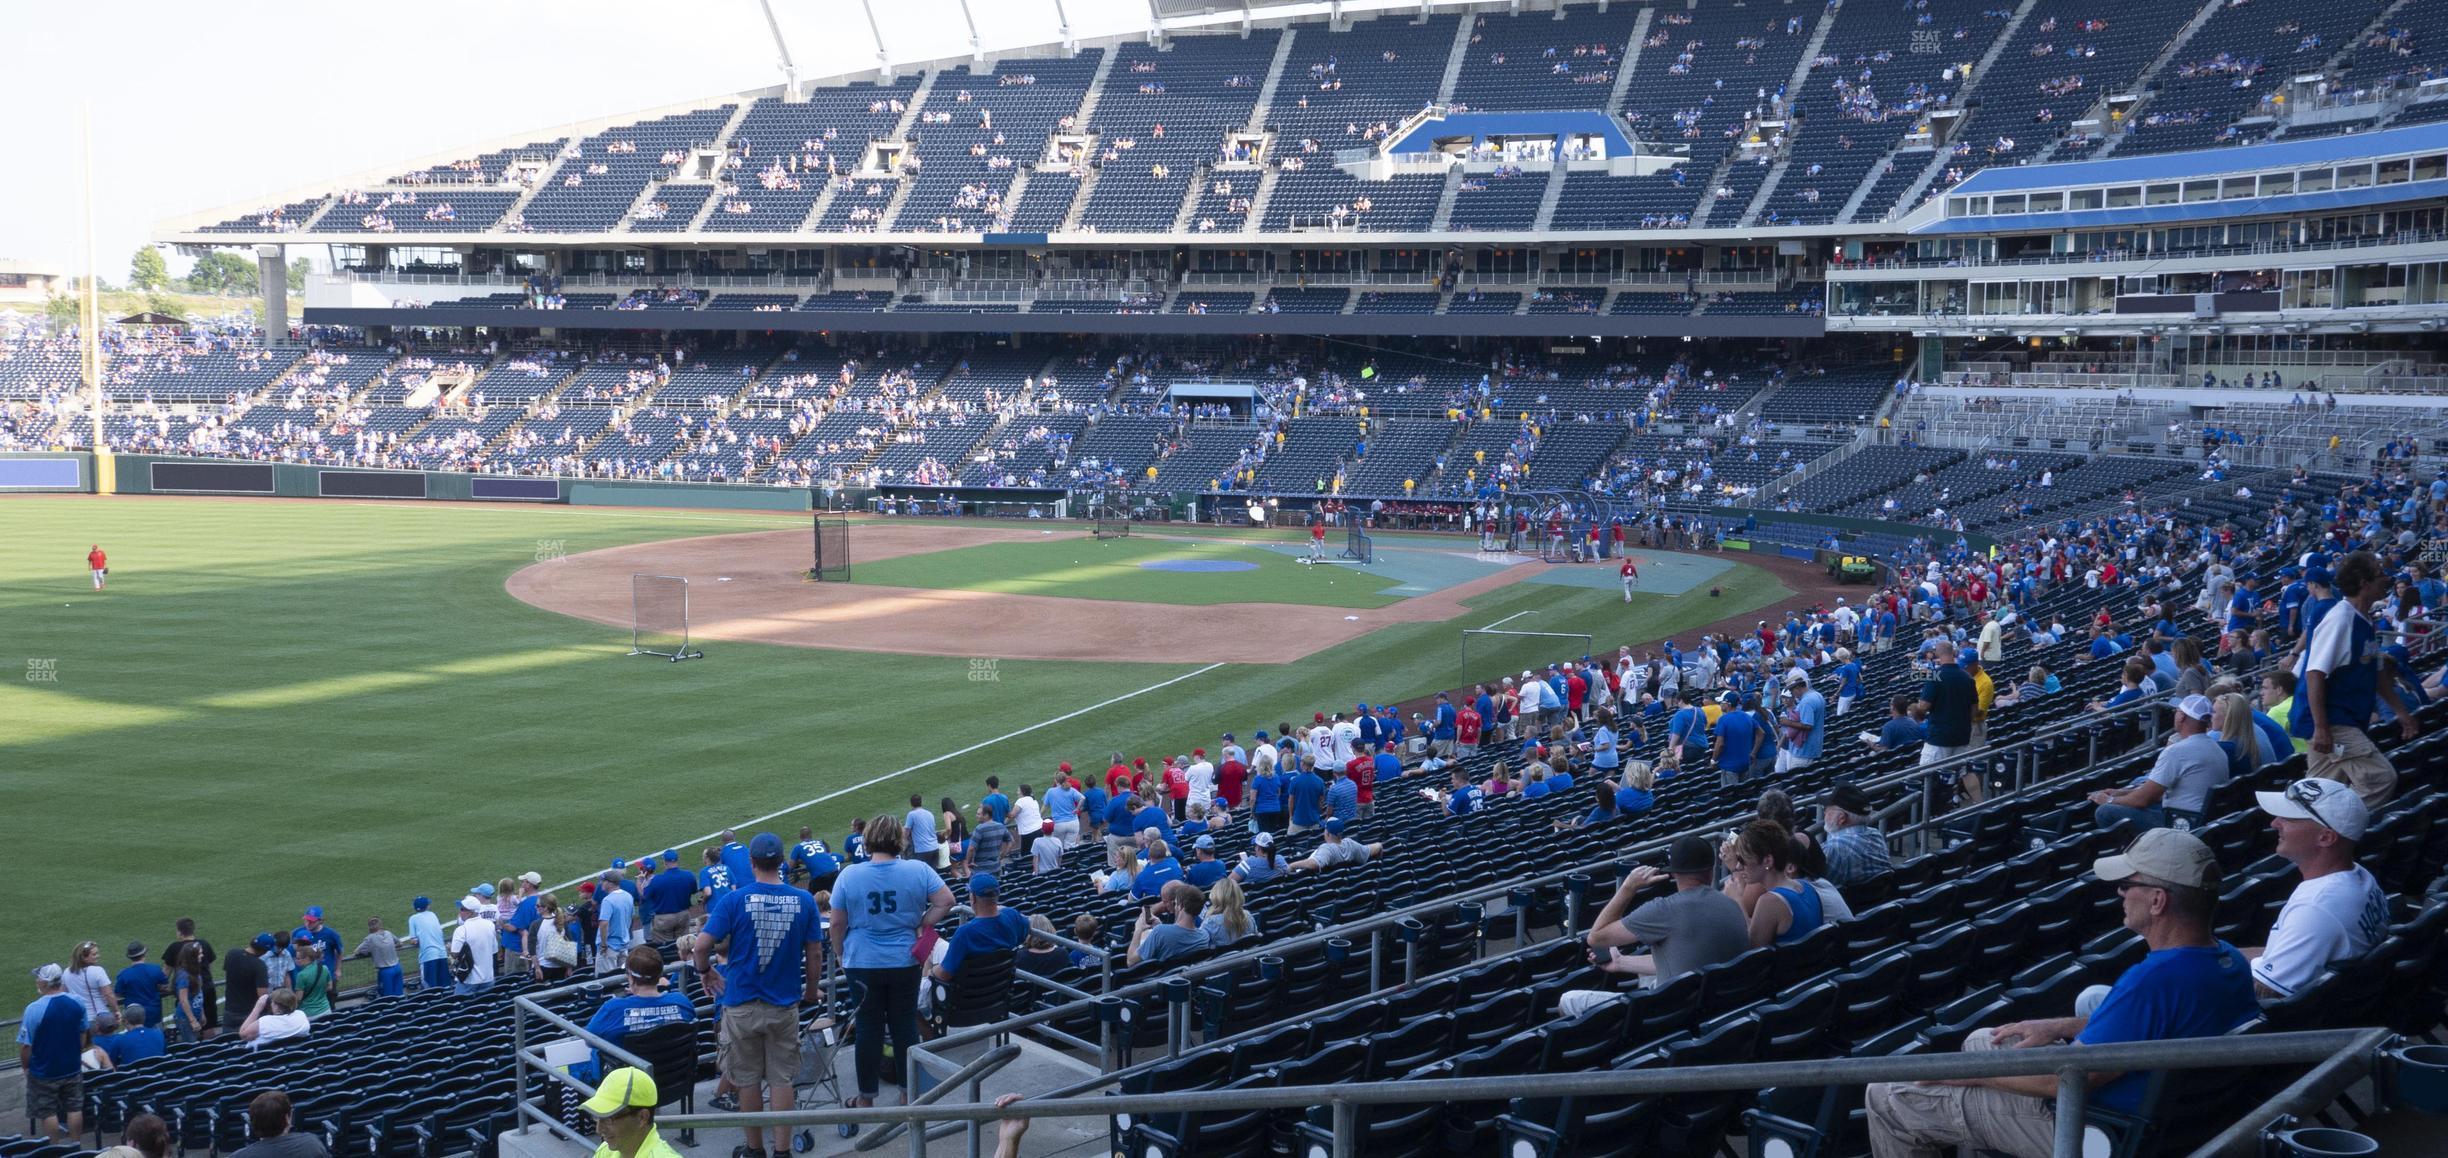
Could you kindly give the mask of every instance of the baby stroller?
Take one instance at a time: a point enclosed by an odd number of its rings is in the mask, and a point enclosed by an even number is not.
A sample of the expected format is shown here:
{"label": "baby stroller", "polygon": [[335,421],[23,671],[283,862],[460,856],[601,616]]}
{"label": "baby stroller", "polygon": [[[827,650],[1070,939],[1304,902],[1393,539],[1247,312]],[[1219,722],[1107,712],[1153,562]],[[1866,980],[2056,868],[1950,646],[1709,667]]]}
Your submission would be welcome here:
{"label": "baby stroller", "polygon": [[[838,1109],[844,1102],[838,1069],[838,1051],[847,1040],[850,1021],[847,999],[838,997],[802,1015],[799,1068],[793,1079],[795,1109]],[[793,1150],[805,1154],[813,1149],[817,1140],[813,1130],[804,1127],[793,1134]]]}

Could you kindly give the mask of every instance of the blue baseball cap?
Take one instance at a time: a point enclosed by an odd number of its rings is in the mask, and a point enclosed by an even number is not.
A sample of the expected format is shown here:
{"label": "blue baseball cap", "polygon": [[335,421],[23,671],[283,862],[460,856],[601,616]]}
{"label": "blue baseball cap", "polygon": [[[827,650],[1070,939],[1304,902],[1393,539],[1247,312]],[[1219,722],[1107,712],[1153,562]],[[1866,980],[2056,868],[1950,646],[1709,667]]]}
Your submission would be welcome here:
{"label": "blue baseball cap", "polygon": [[323,911],[320,905],[306,907],[303,912],[303,918],[319,921],[323,919]]}
{"label": "blue baseball cap", "polygon": [[968,891],[972,897],[983,895],[988,896],[999,895],[999,881],[992,873],[978,872],[971,875],[967,884]]}
{"label": "blue baseball cap", "polygon": [[781,842],[775,834],[768,832],[760,832],[753,837],[749,847],[750,856],[754,859],[778,859],[782,856],[783,850]]}
{"label": "blue baseball cap", "polygon": [[1201,834],[1194,842],[1193,847],[1197,850],[1212,850],[1217,845],[1213,836]]}
{"label": "blue baseball cap", "polygon": [[1267,731],[1262,729],[1257,731],[1255,737],[1262,740],[1268,738],[1269,734]]}
{"label": "blue baseball cap", "polygon": [[610,860],[610,868],[616,870],[626,869],[628,864],[627,859],[616,856]]}
{"label": "blue baseball cap", "polygon": [[1330,818],[1324,822],[1324,829],[1327,833],[1340,836],[1346,827],[1343,818]]}
{"label": "blue baseball cap", "polygon": [[430,907],[430,898],[425,896],[418,896],[413,899],[412,904],[412,908],[416,911],[420,912],[427,911]]}
{"label": "blue baseball cap", "polygon": [[272,934],[268,932],[259,932],[252,940],[251,944],[256,949],[268,951],[275,945],[275,940]]}
{"label": "blue baseball cap", "polygon": [[486,898],[492,898],[496,896],[496,887],[489,883],[481,883],[473,889],[475,895]]}
{"label": "blue baseball cap", "polygon": [[679,859],[679,855],[676,849],[666,849],[661,855],[663,861],[670,863],[677,863]]}

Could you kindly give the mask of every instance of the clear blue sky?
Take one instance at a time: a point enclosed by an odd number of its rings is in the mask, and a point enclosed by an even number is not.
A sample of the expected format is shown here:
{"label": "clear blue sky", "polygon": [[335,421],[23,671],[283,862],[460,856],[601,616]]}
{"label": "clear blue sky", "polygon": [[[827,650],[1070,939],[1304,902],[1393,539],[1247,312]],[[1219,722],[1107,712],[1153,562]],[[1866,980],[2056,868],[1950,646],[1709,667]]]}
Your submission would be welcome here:
{"label": "clear blue sky", "polygon": [[[131,253],[166,219],[525,130],[777,84],[782,74],[756,0],[435,0],[382,4],[218,0],[208,4],[145,0],[52,4],[8,0],[0,25],[8,33],[13,108],[0,122],[0,155],[12,159],[0,229],[0,256],[83,270],[77,108],[88,101],[92,110],[97,248],[104,278],[123,282]],[[775,6],[803,79],[874,68],[874,38],[860,0],[776,0]],[[969,34],[955,0],[873,0],[895,59],[922,60],[966,54]],[[1054,0],[971,0],[981,39],[988,50],[1056,41]],[[1145,0],[1065,0],[1075,35],[1083,38],[1145,30]]]}

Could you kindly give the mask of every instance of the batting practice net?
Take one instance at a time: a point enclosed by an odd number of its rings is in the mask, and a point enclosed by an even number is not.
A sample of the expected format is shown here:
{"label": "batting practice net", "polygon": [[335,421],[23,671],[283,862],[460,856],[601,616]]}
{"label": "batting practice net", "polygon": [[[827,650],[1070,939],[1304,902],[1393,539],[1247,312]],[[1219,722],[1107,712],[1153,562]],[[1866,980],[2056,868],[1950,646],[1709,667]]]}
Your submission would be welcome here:
{"label": "batting practice net", "polygon": [[850,556],[847,541],[846,513],[819,511],[813,515],[813,565],[808,574],[809,579],[826,582],[848,582],[851,576]]}
{"label": "batting practice net", "polygon": [[1128,537],[1130,533],[1131,515],[1127,492],[1109,490],[1095,493],[1090,497],[1093,538],[1100,540]]}
{"label": "batting practice net", "polygon": [[633,611],[633,640],[630,655],[655,655],[674,661],[704,657],[703,653],[692,646],[689,633],[688,582],[685,578],[642,574],[632,574]]}
{"label": "batting practice net", "polygon": [[1347,529],[1347,544],[1343,554],[1343,558],[1362,565],[1372,564],[1374,560],[1373,547],[1373,539],[1365,530],[1361,524],[1356,521]]}

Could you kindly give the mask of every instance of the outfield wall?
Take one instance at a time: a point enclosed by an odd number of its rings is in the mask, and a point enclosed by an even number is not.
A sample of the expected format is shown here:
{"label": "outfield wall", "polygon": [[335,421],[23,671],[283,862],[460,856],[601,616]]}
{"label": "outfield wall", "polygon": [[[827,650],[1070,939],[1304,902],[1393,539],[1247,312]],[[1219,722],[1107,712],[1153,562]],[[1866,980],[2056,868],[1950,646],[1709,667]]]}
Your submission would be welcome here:
{"label": "outfield wall", "polygon": [[[812,509],[812,492],[806,489],[724,484],[502,476],[441,471],[393,470],[121,453],[112,457],[114,492],[125,494],[182,494],[300,498],[388,499],[805,512]],[[93,493],[96,489],[93,455],[85,452],[0,452],[0,493]]]}
{"label": "outfield wall", "polygon": [[95,462],[92,453],[80,451],[0,453],[0,494],[21,493],[92,493],[95,489]]}

